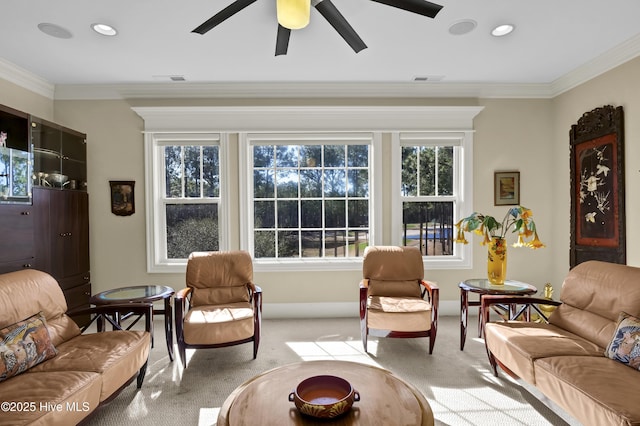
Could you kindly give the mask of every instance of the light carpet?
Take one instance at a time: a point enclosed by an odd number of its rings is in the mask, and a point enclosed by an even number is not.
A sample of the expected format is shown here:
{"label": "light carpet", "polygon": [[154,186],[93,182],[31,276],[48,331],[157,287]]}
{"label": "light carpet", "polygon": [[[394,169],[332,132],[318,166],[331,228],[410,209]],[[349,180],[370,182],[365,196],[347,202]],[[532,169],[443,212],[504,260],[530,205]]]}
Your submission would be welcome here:
{"label": "light carpet", "polygon": [[215,425],[220,406],[236,387],[262,372],[283,365],[304,360],[335,359],[360,362],[384,368],[417,387],[427,398],[433,411],[436,425],[464,426],[469,425],[568,425],[564,420],[501,371],[496,379],[491,371],[483,341],[475,336],[475,324],[471,323],[464,351],[459,350],[459,317],[441,317],[433,355],[428,355],[428,339],[369,339],[369,353],[363,353],[358,318],[318,319],[263,319],[263,331],[257,359],[252,360],[252,343],[225,348],[187,351],[188,365],[183,371],[179,358],[170,363],[165,344],[163,322],[155,320],[155,346],[152,350],[146,377],[142,389],[136,389],[135,382],[129,386],[113,401],[98,410],[89,423],[93,425],[118,426],[128,424],[157,426],[170,425],[189,425],[208,426]]}

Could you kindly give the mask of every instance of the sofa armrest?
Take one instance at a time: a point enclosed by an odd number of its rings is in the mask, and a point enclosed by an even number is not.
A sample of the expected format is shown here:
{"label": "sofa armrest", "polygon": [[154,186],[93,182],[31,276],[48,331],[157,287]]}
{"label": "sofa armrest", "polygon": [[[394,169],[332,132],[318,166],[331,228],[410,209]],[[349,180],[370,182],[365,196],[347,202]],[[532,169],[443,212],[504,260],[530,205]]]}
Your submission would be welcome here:
{"label": "sofa armrest", "polygon": [[527,321],[530,319],[531,308],[538,313],[543,321],[548,322],[549,318],[542,311],[538,305],[545,305],[560,306],[562,302],[544,298],[537,298],[525,296],[485,295],[481,299],[481,305],[480,309],[483,325],[489,322],[491,309],[495,309],[496,305],[509,312],[507,320],[515,320],[523,315]]}
{"label": "sofa armrest", "polygon": [[115,304],[103,305],[72,309],[66,313],[68,316],[85,315],[87,314],[92,315],[92,320],[81,329],[82,333],[86,331],[92,323],[97,321],[97,326],[98,332],[104,331],[104,320],[110,323],[114,329],[123,330],[122,326],[116,318],[122,315],[129,314],[137,315],[137,319],[127,327],[127,330],[131,329],[143,316],[145,319],[145,330],[151,334],[153,331],[153,305],[150,303],[127,303],[123,304]]}

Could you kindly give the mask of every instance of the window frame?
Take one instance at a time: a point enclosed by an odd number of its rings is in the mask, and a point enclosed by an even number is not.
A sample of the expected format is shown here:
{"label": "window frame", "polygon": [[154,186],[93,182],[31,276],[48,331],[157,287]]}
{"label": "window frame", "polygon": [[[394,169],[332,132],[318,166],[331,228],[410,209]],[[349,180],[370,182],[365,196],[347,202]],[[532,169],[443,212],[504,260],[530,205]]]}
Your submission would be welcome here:
{"label": "window frame", "polygon": [[[320,132],[293,132],[251,133],[245,132],[239,134],[239,159],[240,215],[240,247],[253,255],[254,251],[253,230],[253,158],[250,154],[253,145],[276,145],[280,143],[289,141],[295,145],[319,145],[328,144],[335,141],[341,144],[351,141],[355,144],[365,144],[369,146],[369,163],[368,167],[370,184],[369,193],[369,245],[380,245],[382,241],[382,145],[380,132],[339,132],[324,131]],[[296,271],[325,270],[329,267],[333,270],[360,270],[362,266],[362,257],[331,257],[311,258],[254,258],[254,269],[261,271]]]}
{"label": "window frame", "polygon": [[218,146],[220,186],[218,197],[206,198],[194,198],[183,204],[209,204],[209,200],[216,200],[218,208],[218,226],[219,250],[227,250],[229,246],[228,220],[229,216],[228,187],[228,135],[224,133],[183,133],[161,132],[146,132],[145,137],[145,165],[147,186],[145,195],[146,201],[146,241],[147,273],[175,273],[184,272],[186,267],[187,259],[168,259],[166,255],[167,248],[166,233],[166,213],[165,206],[168,200],[166,196],[166,182],[164,172],[164,147],[173,145],[194,146],[192,145]]}
{"label": "window frame", "polygon": [[[392,198],[391,217],[391,224],[392,244],[402,245],[403,202],[408,201],[420,202],[439,201],[453,201],[454,205],[453,224],[461,218],[472,214],[473,198],[473,131],[449,131],[435,132],[393,132],[391,136],[391,194]],[[454,171],[453,196],[403,196],[401,192],[402,166],[402,149],[406,146],[454,146]],[[473,251],[469,245],[454,244],[454,250],[453,255],[441,256],[423,256],[423,260],[427,269],[471,269],[473,262],[472,255]]]}

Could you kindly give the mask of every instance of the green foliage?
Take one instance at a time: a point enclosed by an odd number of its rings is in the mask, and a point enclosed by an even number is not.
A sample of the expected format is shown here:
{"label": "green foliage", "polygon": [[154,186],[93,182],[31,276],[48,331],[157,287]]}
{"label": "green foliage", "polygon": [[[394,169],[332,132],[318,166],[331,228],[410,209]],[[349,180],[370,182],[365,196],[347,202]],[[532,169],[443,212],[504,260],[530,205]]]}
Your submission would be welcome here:
{"label": "green foliage", "polygon": [[212,218],[189,218],[178,222],[173,226],[167,229],[167,254],[169,259],[180,259],[187,258],[191,252],[198,251],[215,251],[219,250],[218,226],[218,222]]}

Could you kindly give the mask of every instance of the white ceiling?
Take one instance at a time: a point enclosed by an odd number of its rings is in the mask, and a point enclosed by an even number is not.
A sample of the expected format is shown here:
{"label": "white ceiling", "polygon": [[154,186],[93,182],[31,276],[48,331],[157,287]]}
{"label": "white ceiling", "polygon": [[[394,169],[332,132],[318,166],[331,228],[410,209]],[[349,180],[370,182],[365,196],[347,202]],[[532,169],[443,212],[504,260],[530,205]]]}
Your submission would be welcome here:
{"label": "white ceiling", "polygon": [[[203,36],[190,31],[234,0],[29,0],[13,1],[3,0],[0,9],[0,57],[4,62],[33,74],[59,89],[69,85],[126,85],[140,87],[149,83],[176,86],[182,85],[268,83],[299,83],[346,83],[424,85],[429,83],[412,82],[414,78],[423,76],[442,78],[430,84],[451,88],[457,85],[550,85],[587,67],[603,71],[640,53],[640,0],[435,0],[444,7],[436,18],[432,19],[367,0],[331,0],[369,47],[356,55],[316,10],[312,10],[308,28],[292,31],[288,55],[274,57],[276,33],[275,0],[259,0]],[[74,37],[68,39],[53,38],[37,28],[39,23],[52,23],[68,29]],[[451,35],[448,30],[451,25],[466,18],[478,22],[475,30],[465,35]],[[117,37],[108,38],[94,33],[89,27],[94,21],[114,25],[120,31]],[[489,34],[492,27],[505,22],[515,24],[516,30],[508,37],[496,38]],[[172,83],[168,77],[183,75],[187,83]]]}

